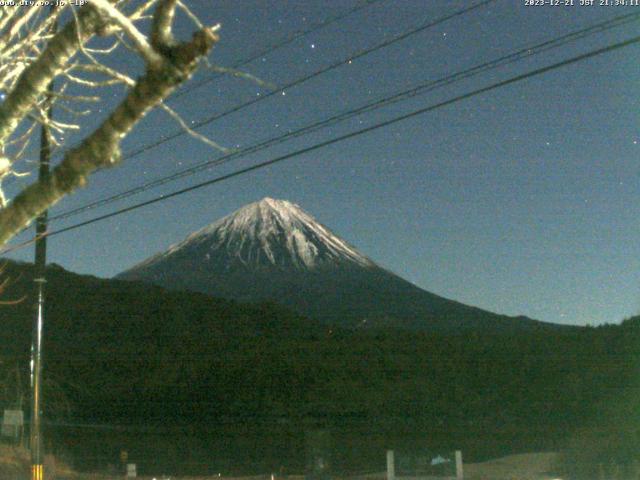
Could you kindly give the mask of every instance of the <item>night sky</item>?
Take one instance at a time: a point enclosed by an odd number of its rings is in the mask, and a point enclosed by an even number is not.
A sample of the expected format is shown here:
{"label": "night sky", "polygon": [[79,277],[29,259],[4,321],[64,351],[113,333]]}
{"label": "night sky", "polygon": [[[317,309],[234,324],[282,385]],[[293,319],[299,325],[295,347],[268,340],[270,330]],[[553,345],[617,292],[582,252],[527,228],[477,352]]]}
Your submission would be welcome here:
{"label": "night sky", "polygon": [[[640,145],[640,46],[631,46],[490,92],[231,180],[49,239],[49,260],[72,271],[110,277],[244,205],[267,196],[293,201],[378,263],[432,293],[496,312],[570,324],[615,323],[640,311],[640,192],[638,180]],[[228,148],[241,148],[427,81],[442,77],[618,15],[640,11],[640,7],[598,6],[525,6],[524,0],[499,0],[445,22],[207,125],[199,131]],[[222,76],[167,103],[189,120],[196,122],[250,100],[422,24],[472,4],[468,1],[379,0],[366,8],[252,62],[241,69],[273,85],[261,86],[245,78]],[[322,141],[638,34],[639,22],[634,22],[433,91],[127,199],[50,225],[56,229]],[[205,24],[221,23],[221,40],[210,59],[218,66],[229,66],[322,21],[361,3],[356,1],[221,1],[195,0],[189,3]],[[116,169],[96,173],[86,189],[64,200],[51,211],[53,215],[220,155],[194,138],[183,136],[128,160]],[[179,128],[163,111],[150,114],[123,144],[124,154]],[[87,127],[95,125],[121,95],[121,90],[107,90],[104,108],[84,122]],[[127,71],[140,71],[140,61],[118,54],[111,61]],[[34,179],[15,179],[8,188],[10,194]],[[11,258],[32,259],[32,247],[12,254]],[[185,38],[191,27],[181,18],[179,32]],[[199,72],[194,82],[213,76],[212,72]],[[13,244],[28,239],[22,234]]]}

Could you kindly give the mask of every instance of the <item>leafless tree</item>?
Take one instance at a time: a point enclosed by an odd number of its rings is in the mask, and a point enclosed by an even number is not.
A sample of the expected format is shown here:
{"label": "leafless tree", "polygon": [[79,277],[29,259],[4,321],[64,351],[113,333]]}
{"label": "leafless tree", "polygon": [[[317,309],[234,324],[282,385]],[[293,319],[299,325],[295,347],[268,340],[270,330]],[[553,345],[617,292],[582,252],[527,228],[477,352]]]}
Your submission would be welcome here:
{"label": "leafless tree", "polygon": [[[163,103],[173,90],[188,79],[218,40],[218,25],[205,27],[181,0],[88,0],[80,8],[69,2],[55,8],[40,6],[20,6],[17,0],[15,6],[0,6],[0,247],[4,245],[42,212],[76,189],[86,184],[88,176],[97,169],[113,166],[119,162],[121,141],[152,108],[161,107],[186,129],[187,125],[176,112]],[[9,176],[25,174],[17,162],[22,161],[33,135],[42,123],[48,126],[50,144],[62,150],[67,132],[80,133],[82,141],[68,149],[47,180],[33,182],[12,198],[6,198],[2,191],[1,182]],[[125,90],[120,102],[96,129],[85,132],[78,118],[103,105],[100,90],[120,84]],[[144,65],[144,73],[134,80],[127,72],[115,69],[106,60],[117,50],[141,60]],[[174,19],[178,12],[193,22],[195,31],[190,41],[178,42],[173,35]],[[48,111],[55,102],[56,108],[67,113],[63,120],[50,118]],[[55,79],[57,87],[53,93],[48,88]]]}

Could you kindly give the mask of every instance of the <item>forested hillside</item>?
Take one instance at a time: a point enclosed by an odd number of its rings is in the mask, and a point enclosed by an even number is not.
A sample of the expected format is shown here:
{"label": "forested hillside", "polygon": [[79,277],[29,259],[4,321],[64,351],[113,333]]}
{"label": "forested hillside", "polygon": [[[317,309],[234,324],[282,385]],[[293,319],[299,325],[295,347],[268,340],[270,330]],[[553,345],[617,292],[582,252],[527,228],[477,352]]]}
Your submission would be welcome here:
{"label": "forested hillside", "polygon": [[[606,428],[611,433],[605,449],[612,449],[619,432],[638,440],[637,388],[640,346],[640,318],[628,320],[621,325],[557,331],[554,335],[538,333],[511,335],[433,335],[390,330],[352,331],[330,328],[295,315],[273,304],[245,305],[197,294],[170,292],[141,284],[82,277],[52,266],[49,272],[47,317],[45,331],[45,375],[64,391],[72,408],[67,420],[96,424],[160,426],[192,424],[209,425],[265,425],[272,434],[318,425],[337,430],[336,443],[360,432],[366,451],[359,458],[373,458],[392,444],[410,444],[420,441],[463,448],[472,460],[510,452],[557,449]],[[2,306],[1,348],[5,366],[27,365],[32,307],[28,299],[17,306]],[[30,287],[26,267],[13,265],[7,274],[16,281],[5,295],[19,297]],[[293,450],[271,454],[294,459]]]}

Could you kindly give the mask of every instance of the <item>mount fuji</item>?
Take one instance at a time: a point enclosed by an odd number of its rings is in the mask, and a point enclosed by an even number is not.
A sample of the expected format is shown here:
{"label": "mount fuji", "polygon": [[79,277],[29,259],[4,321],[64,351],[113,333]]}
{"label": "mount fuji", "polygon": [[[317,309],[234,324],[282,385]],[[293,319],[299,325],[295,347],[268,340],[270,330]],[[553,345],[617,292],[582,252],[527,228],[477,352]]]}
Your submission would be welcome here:
{"label": "mount fuji", "polygon": [[244,301],[273,301],[287,306],[300,313],[328,324],[349,328],[393,328],[406,330],[436,332],[519,332],[558,326],[520,317],[507,317],[462,304],[425,291],[380,266],[336,235],[295,204],[287,201],[265,198],[258,202],[252,203],[192,234],[181,242],[118,275],[119,279],[150,283],[173,289],[197,291],[220,297]]}

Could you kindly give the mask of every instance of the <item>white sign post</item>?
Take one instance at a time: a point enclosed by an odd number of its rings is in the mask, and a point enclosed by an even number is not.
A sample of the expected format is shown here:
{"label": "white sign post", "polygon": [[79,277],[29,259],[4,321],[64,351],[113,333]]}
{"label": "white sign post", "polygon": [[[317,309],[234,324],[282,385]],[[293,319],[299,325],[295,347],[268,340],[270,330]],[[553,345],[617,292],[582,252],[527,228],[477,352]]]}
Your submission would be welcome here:
{"label": "white sign post", "polygon": [[463,469],[462,453],[459,449],[455,451],[456,473],[456,479],[461,480],[464,478]]}
{"label": "white sign post", "polygon": [[1,430],[1,435],[4,437],[9,437],[17,441],[21,436],[24,423],[24,414],[22,410],[4,410],[4,413]]}
{"label": "white sign post", "polygon": [[394,455],[394,451],[392,450],[388,450],[387,453],[387,480],[395,480],[395,472]]}
{"label": "white sign post", "polygon": [[127,477],[129,478],[133,478],[137,477],[137,473],[136,464],[127,464]]}

